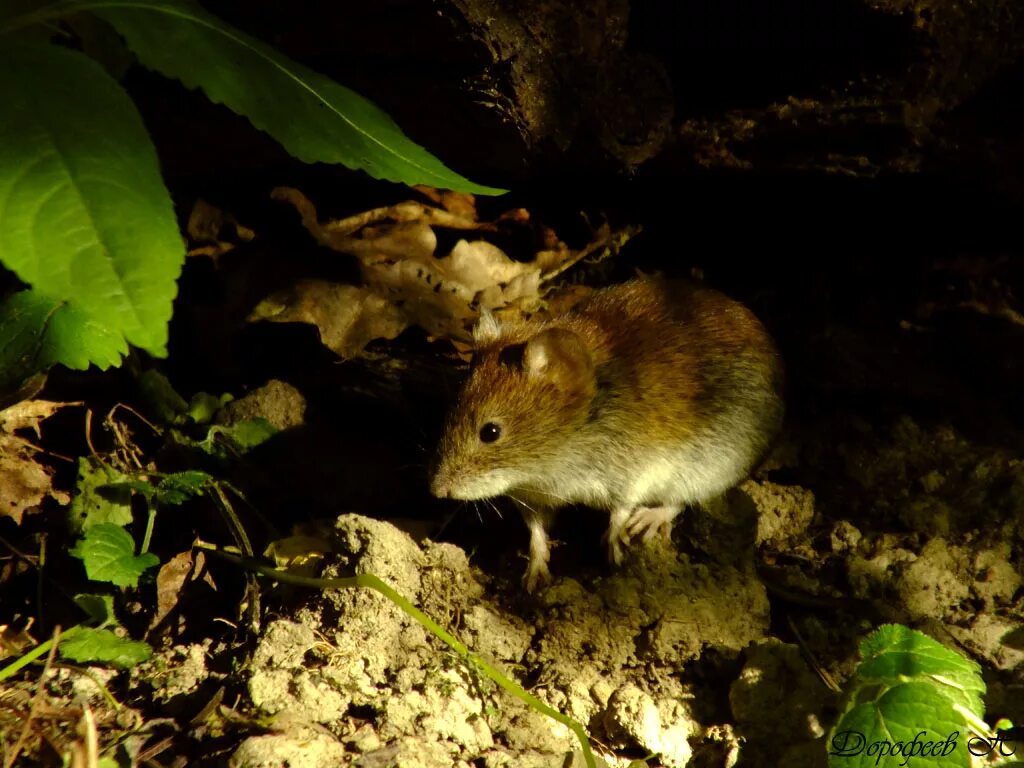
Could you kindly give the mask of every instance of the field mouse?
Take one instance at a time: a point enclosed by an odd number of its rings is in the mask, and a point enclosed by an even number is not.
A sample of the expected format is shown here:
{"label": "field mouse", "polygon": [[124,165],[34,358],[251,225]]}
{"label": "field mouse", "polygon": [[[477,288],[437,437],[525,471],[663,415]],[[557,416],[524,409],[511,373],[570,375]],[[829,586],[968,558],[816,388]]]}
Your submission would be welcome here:
{"label": "field mouse", "polygon": [[550,580],[547,529],[557,508],[578,503],[611,513],[606,538],[610,560],[618,564],[631,537],[670,533],[672,521],[686,505],[707,504],[744,479],[765,455],[782,422],[782,363],[769,335],[749,309],[714,290],[695,284],[641,278],[597,291],[564,314],[548,320],[502,324],[486,313],[474,329],[475,347],[471,371],[445,426],[431,488],[436,497],[476,501],[506,494],[519,503],[530,532],[529,564],[523,581],[529,591]]}

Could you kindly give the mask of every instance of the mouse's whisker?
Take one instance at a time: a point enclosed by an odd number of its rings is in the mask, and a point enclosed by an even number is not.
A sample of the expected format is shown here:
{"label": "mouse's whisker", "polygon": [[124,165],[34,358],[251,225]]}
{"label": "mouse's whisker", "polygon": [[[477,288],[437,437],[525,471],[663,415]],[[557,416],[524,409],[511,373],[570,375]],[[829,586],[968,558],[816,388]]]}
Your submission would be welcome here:
{"label": "mouse's whisker", "polygon": [[501,511],[497,504],[493,500],[487,499],[486,501],[487,503],[495,513],[499,519],[502,519]]}
{"label": "mouse's whisker", "polygon": [[536,515],[538,514],[536,510],[530,505],[523,500],[511,494],[507,494],[509,498],[515,502],[528,510]]}
{"label": "mouse's whisker", "polygon": [[481,513],[480,505],[478,501],[472,501],[471,506],[477,517],[479,522],[483,523],[483,517]]}

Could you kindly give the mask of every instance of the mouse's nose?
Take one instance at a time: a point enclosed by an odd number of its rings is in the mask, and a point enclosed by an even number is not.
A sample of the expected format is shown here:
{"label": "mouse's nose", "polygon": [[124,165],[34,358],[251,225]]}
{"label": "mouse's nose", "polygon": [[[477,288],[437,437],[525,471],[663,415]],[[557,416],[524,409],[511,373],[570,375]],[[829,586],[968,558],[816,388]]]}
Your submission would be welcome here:
{"label": "mouse's nose", "polygon": [[438,498],[446,498],[450,496],[451,483],[439,474],[433,478],[431,485],[431,491],[434,496]]}

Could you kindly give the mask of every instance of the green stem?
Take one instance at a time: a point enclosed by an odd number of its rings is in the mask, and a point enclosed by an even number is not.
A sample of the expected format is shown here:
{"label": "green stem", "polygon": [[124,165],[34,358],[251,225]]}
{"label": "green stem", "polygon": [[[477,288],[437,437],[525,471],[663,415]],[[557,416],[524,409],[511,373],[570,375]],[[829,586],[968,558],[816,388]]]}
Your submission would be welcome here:
{"label": "green stem", "polygon": [[368,587],[380,593],[452,649],[468,664],[512,695],[536,710],[569,728],[579,739],[587,768],[597,768],[586,732],[579,723],[543,702],[469,650],[470,649],[381,579],[369,573],[359,574],[352,577],[328,579],[302,576],[275,569],[251,558],[241,557],[207,545],[200,545],[203,549],[286,584],[317,589],[336,589],[358,587]]}
{"label": "green stem", "polygon": [[88,678],[94,683],[101,694],[111,708],[116,711],[120,711],[123,705],[120,704],[109,690],[105,682],[98,677],[90,668],[67,665],[69,668],[74,670]]}
{"label": "green stem", "polygon": [[218,482],[211,482],[207,484],[215,493],[219,506],[235,542],[246,558],[251,558],[254,553],[252,546],[244,527],[235,512],[229,500]]}
{"label": "green stem", "polygon": [[148,552],[155,523],[156,511],[152,501],[148,505],[148,515],[146,527],[140,550],[140,554]]}

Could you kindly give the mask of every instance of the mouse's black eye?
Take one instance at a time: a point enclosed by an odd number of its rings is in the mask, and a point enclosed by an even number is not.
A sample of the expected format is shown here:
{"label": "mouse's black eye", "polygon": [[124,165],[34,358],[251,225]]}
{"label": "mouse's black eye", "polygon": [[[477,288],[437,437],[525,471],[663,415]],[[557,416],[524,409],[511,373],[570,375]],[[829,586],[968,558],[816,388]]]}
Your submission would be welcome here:
{"label": "mouse's black eye", "polygon": [[487,443],[495,442],[500,437],[502,432],[501,427],[493,422],[487,422],[480,430],[479,437],[482,442]]}

